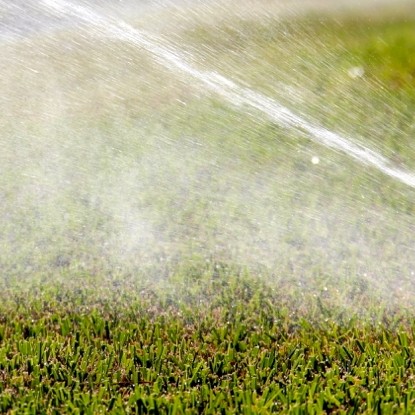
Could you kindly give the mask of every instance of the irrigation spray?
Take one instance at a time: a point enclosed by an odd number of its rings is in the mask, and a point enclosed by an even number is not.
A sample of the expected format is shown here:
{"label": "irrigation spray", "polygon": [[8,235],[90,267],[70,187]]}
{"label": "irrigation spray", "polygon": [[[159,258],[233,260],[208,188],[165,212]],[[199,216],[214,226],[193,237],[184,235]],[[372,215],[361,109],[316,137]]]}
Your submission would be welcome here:
{"label": "irrigation spray", "polygon": [[[283,86],[302,85],[302,79],[291,78],[295,62],[288,61],[288,70],[274,68],[275,60],[256,62],[242,75],[232,59],[220,63],[220,69],[208,70],[210,37],[217,34],[202,32],[206,38],[198,38],[199,22],[187,13],[183,25],[195,23],[195,32],[183,32],[183,47],[152,30],[137,29],[121,18],[122,12],[104,13],[82,1],[46,0],[33,6],[45,27],[39,36],[28,35],[5,44],[3,67],[2,126],[0,164],[2,229],[0,263],[5,274],[22,281],[48,280],[54,286],[77,278],[81,286],[89,276],[111,280],[100,284],[106,295],[112,290],[113,275],[121,290],[144,283],[183,298],[183,279],[237,274],[246,271],[259,285],[262,275],[272,286],[293,294],[295,301],[310,292],[353,310],[365,308],[360,299],[373,292],[384,303],[410,304],[415,296],[413,281],[415,266],[412,238],[415,228],[412,204],[415,173],[398,166],[399,161],[386,153],[390,148],[377,147],[373,140],[389,126],[380,120],[379,131],[372,121],[360,133],[329,126],[312,112],[321,104],[307,83],[298,94],[312,97],[304,109],[293,111],[297,97]],[[269,50],[260,42],[276,28],[276,38],[283,37],[280,24],[263,27],[254,15],[254,22],[242,21],[242,30],[253,28],[252,43],[235,56],[236,60]],[[407,134],[411,127],[397,105],[394,133]],[[328,96],[327,113],[333,107],[334,120],[347,109]],[[338,90],[359,105],[361,97],[341,84]],[[311,54],[310,67],[318,83],[321,79],[318,53],[314,63]],[[231,26],[217,26],[219,33],[231,29],[229,41],[240,28],[232,19]],[[295,35],[285,43],[285,57],[297,48]],[[266,86],[281,85],[276,94],[259,92],[263,80]],[[249,74],[258,62],[263,72],[256,78]],[[376,121],[384,107],[380,105],[372,110]],[[314,37],[302,44],[313,52]],[[373,92],[366,80],[352,80]],[[207,42],[200,51],[188,52],[193,46],[200,48],[201,42]],[[336,80],[337,62],[329,68]],[[220,43],[215,53],[229,52]],[[270,48],[279,58],[280,46]],[[49,32],[62,24],[63,31]],[[350,116],[359,121],[352,109]]]}
{"label": "irrigation spray", "polygon": [[385,157],[348,137],[344,137],[317,124],[295,113],[275,100],[248,88],[242,87],[218,73],[199,70],[191,64],[191,56],[185,56],[178,50],[166,44],[153,35],[137,29],[121,20],[114,20],[101,15],[86,7],[67,2],[63,0],[43,0],[44,7],[63,15],[70,15],[94,27],[98,34],[115,38],[132,44],[147,51],[161,65],[170,70],[179,71],[198,81],[201,85],[233,105],[252,108],[265,115],[271,120],[283,127],[297,129],[305,133],[316,142],[345,154],[364,165],[370,165],[385,174],[415,189],[415,174],[396,167]]}

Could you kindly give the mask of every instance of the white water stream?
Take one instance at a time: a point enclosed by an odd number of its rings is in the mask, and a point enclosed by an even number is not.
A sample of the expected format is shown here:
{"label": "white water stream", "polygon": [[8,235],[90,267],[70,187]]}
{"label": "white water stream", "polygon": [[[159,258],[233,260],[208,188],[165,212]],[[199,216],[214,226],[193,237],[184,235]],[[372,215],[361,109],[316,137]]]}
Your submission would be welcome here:
{"label": "white water stream", "polygon": [[184,54],[153,35],[137,29],[121,20],[106,17],[86,7],[60,0],[43,0],[43,3],[48,10],[66,17],[70,16],[91,25],[103,36],[109,36],[130,43],[151,53],[158,63],[168,69],[182,72],[202,84],[204,88],[220,96],[232,105],[250,107],[266,115],[269,119],[283,127],[297,129],[306,133],[313,140],[325,146],[344,153],[353,158],[362,164],[372,166],[388,176],[415,188],[415,174],[411,172],[395,167],[387,158],[348,137],[345,137],[327,129],[295,113],[275,100],[251,89],[243,87],[215,72],[203,71],[196,68],[190,63],[192,57]]}

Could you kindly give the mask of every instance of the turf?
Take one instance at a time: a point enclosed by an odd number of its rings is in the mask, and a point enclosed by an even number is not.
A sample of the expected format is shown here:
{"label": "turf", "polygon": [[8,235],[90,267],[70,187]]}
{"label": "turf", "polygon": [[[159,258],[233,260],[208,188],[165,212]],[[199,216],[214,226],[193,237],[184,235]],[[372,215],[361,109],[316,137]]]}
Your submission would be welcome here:
{"label": "turf", "polygon": [[[278,412],[289,413],[409,413],[415,402],[414,388],[413,323],[410,317],[399,316],[380,310],[364,320],[334,314],[334,309],[326,309],[324,291],[318,301],[303,298],[303,316],[283,289],[273,289],[243,274],[223,268],[205,269],[205,277],[182,275],[184,283],[179,296],[152,288],[139,288],[133,278],[129,291],[125,291],[126,280],[109,279],[103,289],[93,290],[94,281],[82,280],[82,286],[70,288],[58,285],[54,288],[32,285],[30,294],[3,290],[0,328],[1,412],[12,413],[228,413],[265,414]],[[376,309],[375,304],[370,304],[372,312]]]}
{"label": "turf", "polygon": [[[266,120],[231,107],[185,80],[158,67],[146,54],[127,45],[65,31],[4,45],[1,72],[1,160],[0,343],[0,412],[11,413],[294,413],[409,413],[415,404],[414,383],[413,235],[414,191],[374,171],[317,145],[298,132],[288,131]],[[201,25],[178,32],[168,40],[193,54],[197,65],[219,72],[268,95],[323,124],[375,148],[390,157],[397,166],[415,167],[413,136],[414,90],[413,19],[410,14],[387,21],[360,16],[226,21],[212,30]],[[317,153],[322,163],[314,167],[310,161]]]}

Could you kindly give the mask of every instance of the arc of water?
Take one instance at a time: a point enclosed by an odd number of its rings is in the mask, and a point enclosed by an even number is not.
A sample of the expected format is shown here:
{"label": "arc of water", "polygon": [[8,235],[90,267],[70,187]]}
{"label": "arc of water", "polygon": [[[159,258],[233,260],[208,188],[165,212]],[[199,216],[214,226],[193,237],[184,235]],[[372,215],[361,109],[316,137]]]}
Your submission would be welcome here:
{"label": "arc of water", "polygon": [[128,42],[147,51],[161,65],[170,70],[174,69],[192,77],[212,92],[222,97],[231,104],[238,106],[244,105],[255,109],[263,113],[271,120],[284,127],[298,129],[307,133],[312,140],[325,146],[344,153],[362,164],[371,166],[406,185],[415,188],[415,174],[411,172],[395,167],[387,158],[361,144],[317,124],[295,113],[275,100],[251,89],[239,85],[216,72],[202,71],[192,66],[189,62],[189,58],[177,49],[165,44],[161,39],[142,30],[137,29],[121,20],[116,20],[103,16],[89,8],[68,2],[64,0],[43,0],[43,4],[47,9],[59,14],[71,15],[91,25],[103,35],[113,37],[119,40]]}

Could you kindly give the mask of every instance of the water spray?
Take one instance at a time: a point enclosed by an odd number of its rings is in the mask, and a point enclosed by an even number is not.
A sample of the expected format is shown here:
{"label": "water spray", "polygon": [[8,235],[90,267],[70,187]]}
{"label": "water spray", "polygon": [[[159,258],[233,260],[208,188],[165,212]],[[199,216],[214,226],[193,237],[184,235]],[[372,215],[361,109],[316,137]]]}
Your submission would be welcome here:
{"label": "water spray", "polygon": [[296,129],[306,134],[315,142],[345,154],[362,164],[371,166],[388,176],[415,189],[415,174],[406,170],[398,168],[387,158],[348,137],[345,137],[295,113],[275,100],[249,88],[243,87],[216,72],[199,70],[189,63],[190,54],[184,55],[181,51],[167,44],[164,40],[142,30],[137,29],[123,21],[106,17],[84,6],[69,3],[64,0],[43,0],[44,6],[53,13],[68,15],[72,16],[94,27],[101,35],[127,42],[143,49],[152,55],[159,64],[168,69],[182,72],[197,81],[211,92],[222,97],[230,104],[240,107],[250,107],[265,115],[272,121],[283,127]]}

